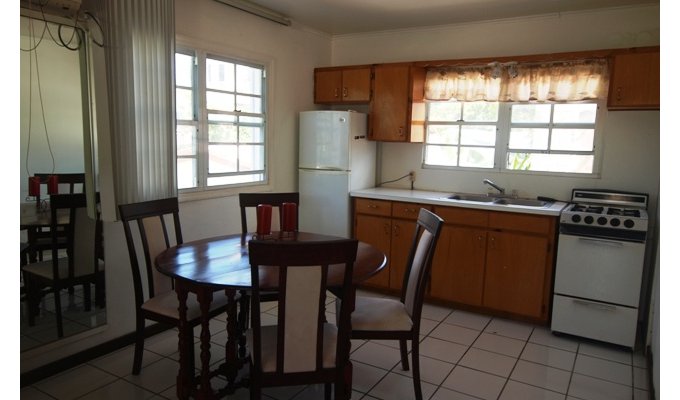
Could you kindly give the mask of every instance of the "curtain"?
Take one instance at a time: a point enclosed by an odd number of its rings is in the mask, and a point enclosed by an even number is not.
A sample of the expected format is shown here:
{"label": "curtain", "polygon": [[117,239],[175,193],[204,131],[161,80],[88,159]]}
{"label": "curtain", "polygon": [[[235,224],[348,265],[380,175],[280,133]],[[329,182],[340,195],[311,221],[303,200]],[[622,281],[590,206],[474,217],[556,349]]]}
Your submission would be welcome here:
{"label": "curtain", "polygon": [[428,70],[425,85],[425,99],[430,100],[483,101],[521,102],[536,101],[575,101],[602,98],[607,96],[608,76],[608,65],[605,59],[537,64],[493,63],[483,66],[463,67],[455,67]]}
{"label": "curtain", "polygon": [[177,196],[175,149],[174,82],[175,21],[173,0],[106,0],[104,7],[107,75],[111,126],[114,189],[117,204],[122,204]]}

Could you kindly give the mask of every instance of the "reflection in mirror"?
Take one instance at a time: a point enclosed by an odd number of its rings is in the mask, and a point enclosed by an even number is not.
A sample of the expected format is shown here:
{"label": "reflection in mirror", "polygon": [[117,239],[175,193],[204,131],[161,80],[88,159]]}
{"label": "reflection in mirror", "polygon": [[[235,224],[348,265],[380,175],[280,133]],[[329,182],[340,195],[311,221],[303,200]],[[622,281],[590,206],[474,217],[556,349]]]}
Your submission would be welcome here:
{"label": "reflection in mirror", "polygon": [[[49,201],[51,193],[87,193],[89,208],[86,217],[94,221],[97,215],[94,204],[95,181],[93,177],[95,169],[91,161],[92,145],[88,94],[87,39],[82,30],[72,28],[73,23],[68,21],[47,22],[21,15],[20,131],[21,155],[20,199],[21,205],[21,352],[26,351],[68,336],[105,324],[106,320],[103,273],[85,284],[79,283],[60,290],[62,336],[57,327],[57,316],[54,296],[49,285],[50,279],[37,273],[40,262],[52,266]],[[91,238],[93,246],[88,246],[86,259],[90,253],[103,272],[103,241],[99,228]],[[57,229],[59,245],[58,258],[71,258],[78,263],[78,251],[66,251],[68,238],[61,227]],[[30,282],[40,281],[42,289],[33,307],[28,306],[27,274]],[[45,268],[42,275],[52,275],[51,268]],[[30,186],[29,177],[38,177]],[[32,286],[30,292],[37,293]],[[76,180],[73,185],[67,181]]]}

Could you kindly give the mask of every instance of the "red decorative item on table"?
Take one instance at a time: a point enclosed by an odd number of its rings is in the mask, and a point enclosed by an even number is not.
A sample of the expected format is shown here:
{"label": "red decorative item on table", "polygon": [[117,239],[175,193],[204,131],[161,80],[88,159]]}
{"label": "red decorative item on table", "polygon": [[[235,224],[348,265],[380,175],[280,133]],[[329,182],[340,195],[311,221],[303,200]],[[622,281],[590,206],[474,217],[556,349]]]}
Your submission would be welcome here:
{"label": "red decorative item on table", "polygon": [[270,204],[259,204],[256,209],[257,223],[257,236],[265,236],[271,234],[271,229],[272,207]]}
{"label": "red decorative item on table", "polygon": [[28,178],[28,184],[29,196],[39,196],[40,192],[40,178],[36,176],[33,176]]}
{"label": "red decorative item on table", "polygon": [[59,183],[57,175],[51,175],[47,178],[48,194],[58,194],[58,187]]}
{"label": "red decorative item on table", "polygon": [[283,232],[293,232],[297,230],[297,204],[295,203],[286,202],[281,204],[281,224]]}

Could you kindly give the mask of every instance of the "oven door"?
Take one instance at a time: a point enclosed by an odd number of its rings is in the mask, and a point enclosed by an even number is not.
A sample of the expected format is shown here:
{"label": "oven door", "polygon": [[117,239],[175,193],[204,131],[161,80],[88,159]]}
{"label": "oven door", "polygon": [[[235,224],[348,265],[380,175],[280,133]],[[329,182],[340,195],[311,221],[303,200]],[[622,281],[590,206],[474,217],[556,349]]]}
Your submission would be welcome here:
{"label": "oven door", "polygon": [[641,284],[645,246],[644,243],[559,234],[559,239],[554,292],[557,294],[576,297],[632,307],[638,307]]}

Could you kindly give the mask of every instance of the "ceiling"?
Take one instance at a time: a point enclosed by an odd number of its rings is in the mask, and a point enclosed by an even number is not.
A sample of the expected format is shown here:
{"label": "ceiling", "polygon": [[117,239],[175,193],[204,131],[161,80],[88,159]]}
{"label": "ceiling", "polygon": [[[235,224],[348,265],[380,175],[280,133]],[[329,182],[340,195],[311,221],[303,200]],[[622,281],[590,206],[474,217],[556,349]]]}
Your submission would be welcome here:
{"label": "ceiling", "polygon": [[462,23],[545,14],[644,4],[659,4],[661,0],[251,0],[251,2],[278,12],[297,22],[320,31],[335,35]]}

